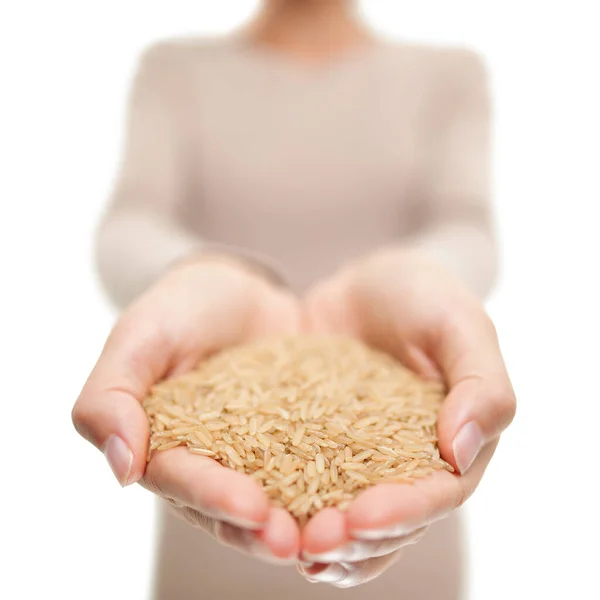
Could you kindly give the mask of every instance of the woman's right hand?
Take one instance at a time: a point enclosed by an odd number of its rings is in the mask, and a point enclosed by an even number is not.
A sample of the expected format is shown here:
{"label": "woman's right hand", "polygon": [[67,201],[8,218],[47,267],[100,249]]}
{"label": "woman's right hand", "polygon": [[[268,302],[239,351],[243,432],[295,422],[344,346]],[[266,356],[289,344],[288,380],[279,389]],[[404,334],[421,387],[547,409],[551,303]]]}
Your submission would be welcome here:
{"label": "woman's right hand", "polygon": [[138,483],[169,502],[178,515],[224,544],[271,562],[294,562],[298,555],[300,542],[298,526],[286,511],[271,507],[266,496],[256,482],[244,475],[223,467],[211,459],[192,454],[182,447],[155,453],[150,461],[146,462],[149,437],[149,423],[141,404],[152,385],[166,377],[187,371],[207,354],[263,335],[296,331],[299,327],[300,311],[296,299],[285,290],[277,288],[260,275],[233,260],[214,256],[176,266],[126,310],[115,326],[73,409],[72,418],[77,431],[104,453],[116,477],[123,486]]}

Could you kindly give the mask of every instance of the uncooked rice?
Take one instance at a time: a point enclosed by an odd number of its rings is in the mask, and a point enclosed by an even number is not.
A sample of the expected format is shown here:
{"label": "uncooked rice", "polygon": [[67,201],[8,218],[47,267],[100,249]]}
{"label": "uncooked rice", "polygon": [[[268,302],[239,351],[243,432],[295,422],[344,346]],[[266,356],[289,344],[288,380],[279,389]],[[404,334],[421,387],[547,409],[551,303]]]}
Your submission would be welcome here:
{"label": "uncooked rice", "polygon": [[446,392],[442,384],[423,380],[388,355],[370,348],[358,341],[340,337],[297,336],[259,341],[223,351],[202,362],[195,371],[156,384],[143,404],[150,420],[151,434],[148,461],[154,452],[185,444],[193,453],[216,460],[225,466],[249,475],[261,485],[274,504],[284,507],[302,522],[324,507],[336,506],[342,511],[359,492],[375,484],[385,482],[408,483],[440,469],[453,470],[440,456],[436,441],[436,418]]}

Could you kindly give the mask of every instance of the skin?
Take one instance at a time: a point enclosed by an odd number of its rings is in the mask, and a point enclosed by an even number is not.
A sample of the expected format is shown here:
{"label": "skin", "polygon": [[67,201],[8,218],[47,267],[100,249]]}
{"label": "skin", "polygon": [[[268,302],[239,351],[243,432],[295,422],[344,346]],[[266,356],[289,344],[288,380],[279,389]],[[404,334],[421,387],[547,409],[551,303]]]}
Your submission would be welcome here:
{"label": "skin", "polygon": [[[256,273],[226,258],[208,257],[175,267],[127,309],[115,326],[73,409],[73,422],[78,432],[106,454],[120,483],[125,486],[137,482],[170,503],[179,516],[224,543],[244,550],[249,544],[248,531],[258,531],[256,545],[262,541],[269,549],[269,560],[295,558],[299,551],[299,532],[294,520],[283,511],[271,508],[260,487],[249,478],[220,466],[213,461],[177,449],[157,454],[147,465],[145,456],[149,437],[148,422],[140,403],[152,384],[168,376],[188,371],[206,355],[220,349],[273,333],[291,333],[298,330],[300,321],[298,301],[286,291],[274,287]],[[115,435],[120,449],[126,447],[127,456],[115,458]]]}
{"label": "skin", "polygon": [[[348,588],[379,576],[396,561],[403,546],[417,542],[428,525],[458,509],[475,490],[496,447],[499,436],[515,415],[515,399],[499,348],[496,333],[479,300],[440,266],[411,252],[397,251],[363,259],[317,285],[300,301],[242,265],[218,256],[175,267],[126,310],[114,329],[72,412],[77,431],[104,452],[113,435],[124,441],[132,459],[116,465],[115,474],[123,486],[137,482],[169,502],[179,516],[225,545],[269,562],[287,564],[300,561],[299,572],[309,580]],[[322,510],[301,531],[285,511],[271,508],[262,490],[250,478],[180,448],[159,453],[146,465],[148,423],[140,402],[155,381],[190,369],[207,353],[268,334],[301,331],[346,333],[390,352],[427,377],[443,377],[451,391],[439,415],[438,432],[441,454],[458,473],[439,472],[412,485],[379,485],[362,493],[344,514],[334,509]],[[484,446],[471,466],[460,459],[454,444],[462,425],[476,421],[484,437]],[[444,298],[443,304],[431,299]]]}
{"label": "skin", "polygon": [[319,64],[324,63],[334,55],[374,42],[374,37],[359,17],[356,2],[349,0],[269,0],[262,3],[262,9],[243,33],[256,44],[268,47],[300,62]]}
{"label": "skin", "polygon": [[[395,250],[368,257],[314,287],[305,298],[305,318],[311,330],[350,334],[391,353],[424,377],[444,380],[450,390],[438,418],[438,443],[442,457],[455,468],[456,474],[441,471],[412,485],[380,485],[363,492],[343,515],[332,509],[316,515],[302,533],[303,557],[312,564],[299,569],[309,580],[326,581],[335,576],[337,587],[349,587],[370,581],[392,565],[403,546],[417,542],[430,524],[449,515],[466,501],[477,487],[495,450],[500,434],[513,420],[516,408],[515,395],[501,354],[495,329],[480,300],[440,266],[426,257],[405,250]],[[462,427],[475,422],[482,433],[482,448],[474,460],[467,456],[458,439]]]}
{"label": "skin", "polygon": [[[140,484],[169,503],[178,516],[224,545],[274,564],[298,564],[299,573],[309,580],[347,588],[375,579],[399,559],[404,546],[418,542],[430,524],[449,515],[474,492],[495,450],[500,434],[514,418],[515,398],[500,351],[495,330],[480,301],[440,265],[409,250],[396,249],[365,257],[316,285],[301,299],[267,281],[262,274],[228,257],[209,256],[176,265],[124,312],[111,334],[74,407],[73,422],[80,434],[106,454],[121,485]],[[425,377],[442,378],[451,390],[439,416],[438,433],[441,456],[456,469],[456,475],[443,471],[411,485],[379,485],[362,493],[344,514],[328,508],[315,516],[302,531],[285,511],[272,508],[262,490],[249,478],[180,448],[156,454],[147,465],[148,423],[140,402],[153,384],[167,376],[187,371],[211,352],[264,335],[301,331],[345,333],[388,351]],[[256,43],[272,47],[301,61],[322,62],[332,55],[369,42],[371,37],[357,16],[354,2],[339,0],[269,0],[245,32]],[[481,434],[482,449],[472,462],[456,441],[463,426],[475,422]]]}

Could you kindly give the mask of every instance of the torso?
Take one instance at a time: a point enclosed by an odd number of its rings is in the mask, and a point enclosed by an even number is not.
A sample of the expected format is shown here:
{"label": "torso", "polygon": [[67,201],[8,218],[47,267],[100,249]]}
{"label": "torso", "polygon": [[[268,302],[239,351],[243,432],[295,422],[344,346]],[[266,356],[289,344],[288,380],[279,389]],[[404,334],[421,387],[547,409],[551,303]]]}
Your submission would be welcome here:
{"label": "torso", "polygon": [[[207,239],[260,252],[277,259],[295,290],[300,291],[353,257],[408,235],[415,226],[415,207],[437,116],[443,110],[444,98],[435,84],[441,51],[411,46],[378,46],[318,70],[296,66],[259,51],[253,52],[227,42],[187,42],[177,45],[179,72],[185,104],[179,107],[185,142],[188,191],[180,214],[189,227]],[[462,560],[458,522],[455,517],[433,527],[423,542],[406,550],[406,558],[367,588],[340,591],[324,585],[310,586],[292,569],[277,569],[236,554],[175,519],[163,508],[155,596],[161,600],[262,598],[294,600],[309,596],[315,600],[343,597],[347,600],[375,595],[378,599],[457,600],[459,592]]]}
{"label": "torso", "polygon": [[277,259],[295,290],[300,291],[351,258],[408,235],[415,225],[415,204],[431,141],[431,113],[441,101],[435,95],[433,72],[437,66],[435,51],[425,48],[379,44],[323,67],[302,67],[259,50],[248,49],[230,41],[181,45],[186,58],[181,74],[185,82],[185,136],[189,190],[183,210],[185,221],[204,238],[253,250]]}

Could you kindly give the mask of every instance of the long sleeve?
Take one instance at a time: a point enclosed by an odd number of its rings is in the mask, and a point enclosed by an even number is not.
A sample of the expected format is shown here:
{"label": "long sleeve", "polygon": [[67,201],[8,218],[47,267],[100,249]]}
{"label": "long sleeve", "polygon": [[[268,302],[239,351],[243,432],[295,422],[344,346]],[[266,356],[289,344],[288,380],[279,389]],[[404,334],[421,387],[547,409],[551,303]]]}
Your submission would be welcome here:
{"label": "long sleeve", "polygon": [[477,55],[465,50],[446,51],[441,62],[442,72],[436,77],[440,87],[436,100],[436,110],[430,120],[430,150],[415,202],[418,226],[405,244],[423,251],[440,262],[464,281],[467,286],[480,296],[485,297],[493,286],[497,269],[497,253],[491,197],[491,138],[492,126],[490,94],[485,66]]}
{"label": "long sleeve", "polygon": [[126,305],[152,283],[171,263],[192,252],[199,246],[199,240],[180,223],[180,208],[184,193],[185,175],[182,171],[181,150],[173,101],[177,90],[176,72],[173,66],[172,47],[157,45],[146,51],[139,64],[130,94],[126,126],[124,153],[113,193],[97,232],[96,245],[96,259],[102,283],[111,300],[119,307]]}
{"label": "long sleeve", "polygon": [[[233,255],[279,283],[288,283],[299,292],[356,256],[376,249],[417,248],[441,261],[479,295],[486,296],[495,278],[496,256],[490,193],[491,112],[486,70],[478,56],[464,50],[382,46],[361,60],[331,68],[332,77],[302,75],[241,45],[225,41],[172,40],[150,47],[139,63],[130,96],[123,156],[112,196],[97,232],[97,264],[105,290],[117,307],[124,307],[156,281],[171,265],[196,254],[215,253]],[[416,146],[405,164],[396,164],[401,153],[394,151],[400,136]],[[381,131],[380,109],[392,120],[392,126]],[[364,143],[381,134],[381,144]],[[398,219],[404,219],[400,238]]]}
{"label": "long sleeve", "polygon": [[287,285],[282,267],[270,257],[250,249],[220,243],[185,226],[183,206],[190,191],[188,165],[190,157],[186,153],[185,132],[190,129],[191,118],[185,109],[189,100],[189,89],[184,89],[187,74],[185,67],[193,55],[185,45],[176,41],[156,45],[147,50],[140,60],[130,94],[127,118],[124,153],[112,197],[98,228],[96,240],[96,257],[98,269],[105,290],[116,307],[123,308],[144,291],[172,265],[189,257],[211,254],[228,255],[277,285]]}

